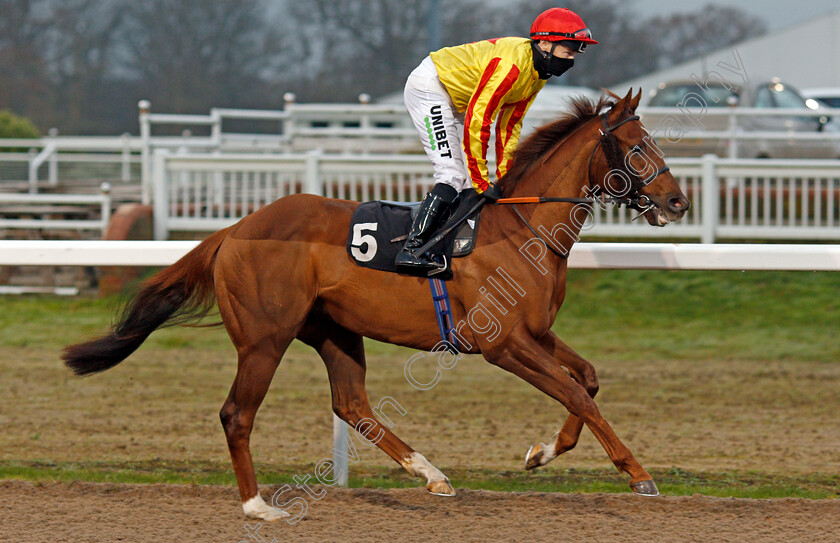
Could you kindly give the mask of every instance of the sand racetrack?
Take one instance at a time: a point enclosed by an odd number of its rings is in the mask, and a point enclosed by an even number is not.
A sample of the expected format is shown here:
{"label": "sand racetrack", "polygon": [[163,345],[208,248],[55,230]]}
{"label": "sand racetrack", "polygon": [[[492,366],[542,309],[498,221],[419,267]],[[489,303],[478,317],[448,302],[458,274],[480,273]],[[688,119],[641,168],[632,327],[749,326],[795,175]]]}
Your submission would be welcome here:
{"label": "sand racetrack", "polygon": [[[626,541],[807,542],[840,541],[840,500],[771,499],[763,500],[706,497],[702,496],[645,498],[629,494],[580,494],[506,493],[460,489],[457,497],[450,499],[430,495],[423,489],[329,489],[321,501],[310,500],[309,512],[298,524],[246,522],[240,511],[235,487],[167,485],[124,485],[104,483],[36,483],[4,480],[0,485],[0,541],[29,542],[226,542],[230,543],[286,541],[319,542],[374,541],[390,542],[443,540],[452,541]],[[264,497],[275,489],[264,489]]]}
{"label": "sand racetrack", "polygon": [[[144,542],[431,541],[553,541],[578,543],[628,541],[839,542],[840,404],[840,358],[833,326],[811,327],[813,308],[806,303],[794,312],[800,325],[780,328],[771,322],[744,340],[757,345],[745,354],[723,340],[771,311],[760,305],[748,311],[722,287],[720,301],[736,305],[715,331],[707,321],[691,322],[675,333],[667,320],[681,322],[674,314],[653,323],[649,312],[625,326],[625,309],[611,304],[616,290],[632,283],[613,275],[602,287],[615,318],[600,313],[564,334],[598,360],[600,411],[664,489],[731,495],[832,497],[825,500],[784,499],[758,500],[700,496],[643,498],[628,493],[626,476],[616,472],[592,432],[583,432],[579,446],[542,471],[522,472],[522,459],[528,447],[551,436],[566,417],[563,408],[525,383],[475,357],[465,357],[430,390],[418,390],[407,381],[404,367],[414,352],[371,344],[367,385],[372,402],[391,397],[405,411],[389,410],[397,433],[449,475],[457,487],[543,489],[549,484],[616,493],[524,493],[463,490],[454,499],[432,496],[375,447],[358,447],[360,459],[350,474],[363,484],[417,485],[406,489],[328,489],[322,501],[311,500],[306,517],[293,527],[283,521],[259,526],[243,518],[218,413],[237,368],[223,329],[163,329],[125,364],[89,379],[74,379],[58,361],[60,347],[105,327],[107,316],[83,312],[74,304],[23,300],[0,307],[0,358],[0,542]],[[258,416],[251,442],[260,481],[272,483],[311,473],[318,460],[329,457],[333,442],[329,387],[322,362],[306,347],[288,352]],[[437,365],[425,358],[412,369],[424,382],[433,378]],[[90,483],[81,481],[201,481],[203,485]],[[828,315],[837,323],[838,297],[825,294]],[[671,290],[656,281],[664,294],[684,296],[693,289]],[[776,348],[772,357],[759,356],[770,344]],[[267,485],[261,493],[266,499],[278,488]],[[669,334],[678,339],[656,347]],[[582,334],[595,321],[595,333]]]}

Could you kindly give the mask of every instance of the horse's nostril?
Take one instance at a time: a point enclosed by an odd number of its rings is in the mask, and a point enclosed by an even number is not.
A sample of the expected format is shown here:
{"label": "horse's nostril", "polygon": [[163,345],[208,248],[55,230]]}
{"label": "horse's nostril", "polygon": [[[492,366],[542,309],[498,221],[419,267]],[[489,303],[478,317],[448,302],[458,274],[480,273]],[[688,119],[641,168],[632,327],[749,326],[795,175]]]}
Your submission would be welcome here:
{"label": "horse's nostril", "polygon": [[679,212],[686,211],[690,208],[690,203],[687,199],[680,197],[671,198],[668,202],[668,206],[672,211]]}

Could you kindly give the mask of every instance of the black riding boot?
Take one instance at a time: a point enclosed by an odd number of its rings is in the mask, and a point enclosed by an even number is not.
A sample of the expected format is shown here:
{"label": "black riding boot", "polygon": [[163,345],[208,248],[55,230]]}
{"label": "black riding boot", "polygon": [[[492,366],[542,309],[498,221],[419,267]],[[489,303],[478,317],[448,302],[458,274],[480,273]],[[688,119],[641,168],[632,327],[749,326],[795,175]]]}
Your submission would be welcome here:
{"label": "black riding boot", "polygon": [[[420,205],[419,212],[412,225],[406,242],[403,248],[398,254],[395,260],[397,271],[414,275],[425,275],[431,271],[439,270],[443,267],[425,253],[416,255],[416,251],[427,241],[438,225],[442,216],[451,204],[452,200],[438,194],[439,190],[436,185],[432,192],[428,193]],[[446,185],[442,186],[450,190],[457,196],[457,191]]]}

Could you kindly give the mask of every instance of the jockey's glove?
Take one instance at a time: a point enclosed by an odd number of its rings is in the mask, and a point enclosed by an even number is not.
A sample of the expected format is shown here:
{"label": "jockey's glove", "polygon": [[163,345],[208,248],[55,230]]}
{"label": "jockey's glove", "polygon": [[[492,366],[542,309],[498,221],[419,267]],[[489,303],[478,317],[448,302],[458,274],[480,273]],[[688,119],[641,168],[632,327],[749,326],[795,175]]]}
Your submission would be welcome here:
{"label": "jockey's glove", "polygon": [[489,184],[488,188],[484,191],[480,193],[482,197],[494,202],[502,198],[502,192],[500,188],[496,184],[490,183]]}

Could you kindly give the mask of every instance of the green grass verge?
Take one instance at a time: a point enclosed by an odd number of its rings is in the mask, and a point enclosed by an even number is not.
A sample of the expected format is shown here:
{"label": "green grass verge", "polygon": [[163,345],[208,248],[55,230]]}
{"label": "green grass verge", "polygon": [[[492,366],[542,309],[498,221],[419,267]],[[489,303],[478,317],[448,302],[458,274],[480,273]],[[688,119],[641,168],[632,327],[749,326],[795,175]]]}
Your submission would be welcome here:
{"label": "green grass verge", "polygon": [[[187,484],[236,486],[235,476],[230,468],[217,465],[197,463],[169,463],[152,460],[144,462],[114,463],[67,463],[11,461],[0,463],[0,479],[71,482],[76,481],[134,484]],[[651,470],[661,493],[673,496],[701,494],[707,496],[764,499],[791,497],[810,499],[838,498],[840,474],[812,474],[785,476],[734,472],[717,473],[691,472],[678,468]],[[534,472],[444,468],[455,487],[510,492],[609,493],[630,493],[626,478],[610,470],[546,469]],[[350,488],[415,488],[422,484],[400,470],[364,467],[357,470],[351,467]],[[292,476],[312,474],[314,466],[301,466],[279,473],[266,466],[257,466],[261,482],[268,485],[295,484]]]}
{"label": "green grass verge", "polygon": [[831,340],[840,325],[840,273],[778,272],[722,272],[607,270],[570,270],[567,298],[555,324],[555,330],[580,352],[625,359],[646,359],[699,360],[712,358],[738,360],[790,360],[835,361],[840,359],[840,342]]}
{"label": "green grass verge", "polygon": [[[840,342],[832,340],[840,323],[840,274],[828,272],[722,272],[610,270],[570,270],[567,297],[554,329],[577,350],[591,357],[695,359],[790,360],[834,361],[840,358]],[[60,299],[52,297],[0,297],[0,347],[24,347],[34,345],[59,349],[63,346],[106,332],[120,299]],[[232,349],[229,340],[223,328],[212,329],[179,327],[157,331],[146,343],[157,348]],[[369,342],[370,351],[380,353],[396,352],[396,348]]]}

